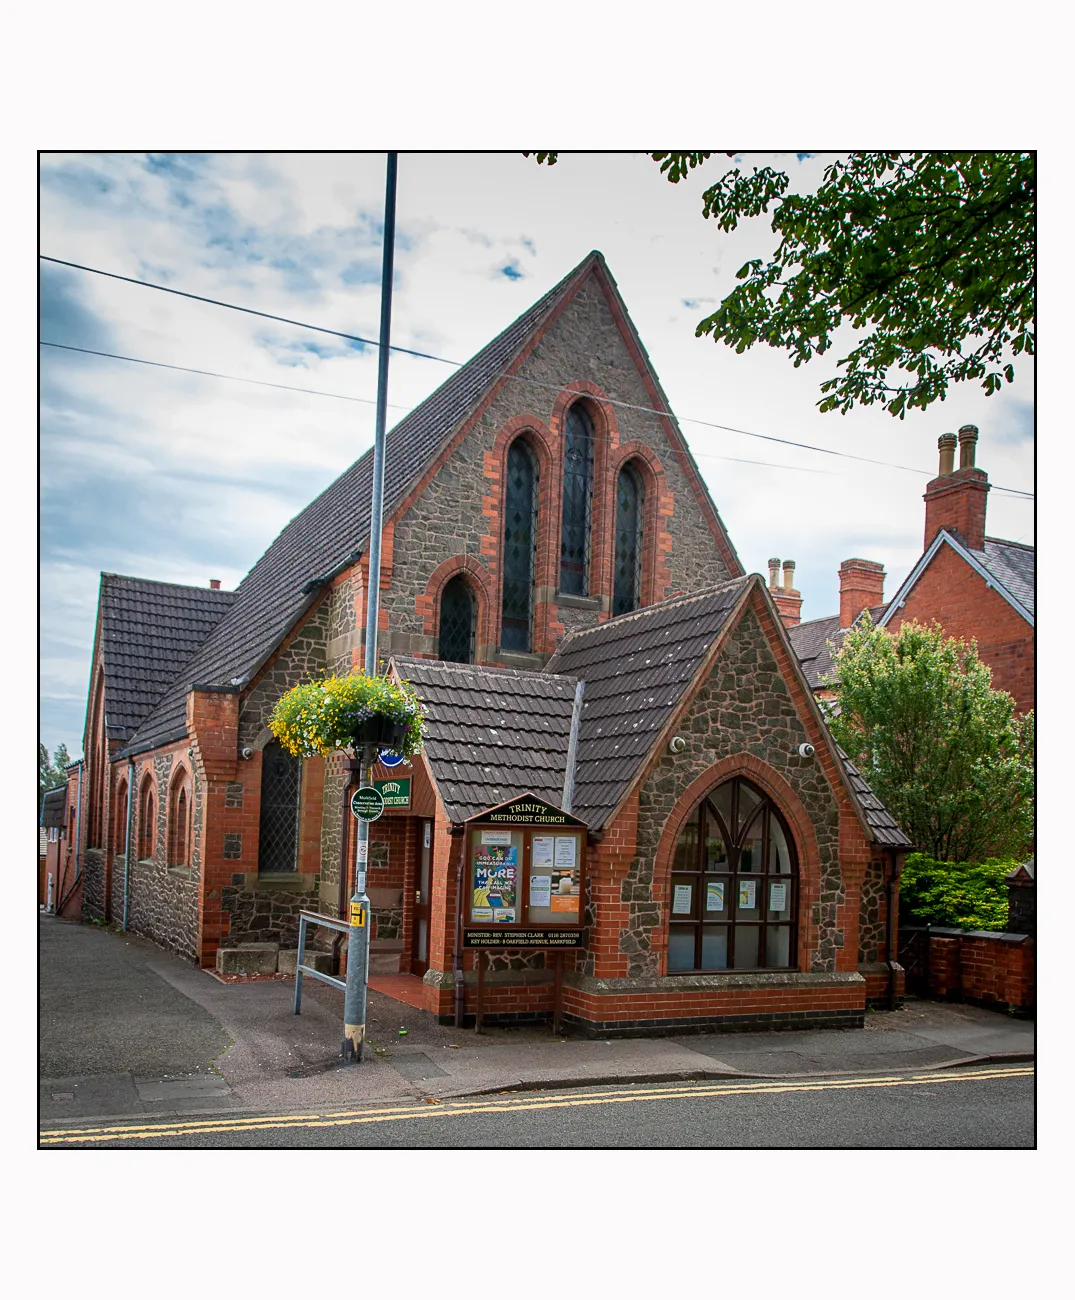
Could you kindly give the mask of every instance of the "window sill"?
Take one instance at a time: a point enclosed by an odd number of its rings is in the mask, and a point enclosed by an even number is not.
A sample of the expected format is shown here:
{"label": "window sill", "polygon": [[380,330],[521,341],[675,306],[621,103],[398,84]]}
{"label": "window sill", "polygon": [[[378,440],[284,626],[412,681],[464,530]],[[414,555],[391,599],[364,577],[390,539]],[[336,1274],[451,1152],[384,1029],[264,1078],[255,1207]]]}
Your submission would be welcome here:
{"label": "window sill", "polygon": [[192,869],[188,866],[176,866],[174,865],[167,868],[167,874],[176,879],[185,880],[189,880],[193,878]]}
{"label": "window sill", "polygon": [[557,592],[555,599],[557,604],[569,608],[598,611],[602,608],[602,602],[600,597],[582,596]]}

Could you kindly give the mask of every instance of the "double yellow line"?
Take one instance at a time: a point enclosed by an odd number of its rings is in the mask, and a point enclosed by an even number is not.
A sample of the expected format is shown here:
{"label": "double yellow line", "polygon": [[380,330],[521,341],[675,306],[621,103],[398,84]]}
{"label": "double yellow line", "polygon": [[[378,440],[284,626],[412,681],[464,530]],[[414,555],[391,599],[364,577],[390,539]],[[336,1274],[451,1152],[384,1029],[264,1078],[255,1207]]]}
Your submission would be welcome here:
{"label": "double yellow line", "polygon": [[284,1129],[317,1129],[418,1119],[436,1119],[482,1114],[592,1106],[669,1099],[726,1097],[753,1094],[778,1094],[948,1084],[1031,1076],[1033,1065],[1004,1067],[985,1067],[955,1072],[931,1072],[807,1080],[795,1079],[657,1085],[545,1094],[514,1095],[495,1099],[442,1102],[432,1098],[422,1102],[331,1112],[227,1118],[42,1130],[39,1145],[46,1146],[195,1137],[205,1134],[246,1133]]}

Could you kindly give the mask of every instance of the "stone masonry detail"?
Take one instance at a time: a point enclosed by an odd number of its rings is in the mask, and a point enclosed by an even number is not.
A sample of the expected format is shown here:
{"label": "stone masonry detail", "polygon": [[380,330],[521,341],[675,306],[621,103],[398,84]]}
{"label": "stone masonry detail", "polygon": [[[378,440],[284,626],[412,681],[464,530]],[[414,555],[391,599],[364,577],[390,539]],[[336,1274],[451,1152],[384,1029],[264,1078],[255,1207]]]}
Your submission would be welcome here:
{"label": "stone masonry detail", "polygon": [[239,724],[238,746],[253,746],[268,723],[269,716],[278,699],[289,689],[301,682],[323,676],[326,669],[326,648],[331,602],[325,597],[293,638],[273,660],[242,703]]}
{"label": "stone masonry detail", "polygon": [[629,908],[629,922],[620,939],[620,951],[628,956],[629,976],[657,974],[660,963],[653,944],[663,922],[661,908],[653,895],[655,858],[662,830],[684,788],[723,758],[746,751],[775,768],[795,790],[808,812],[817,840],[821,874],[819,898],[813,909],[818,944],[810,955],[810,970],[833,973],[844,933],[836,927],[837,910],[844,900],[839,857],[839,806],[819,764],[794,758],[796,747],[808,739],[756,615],[748,608],[718,658],[708,679],[675,729],[688,740],[688,750],[679,756],[664,755],[639,791],[638,852],[622,882],[620,898]]}

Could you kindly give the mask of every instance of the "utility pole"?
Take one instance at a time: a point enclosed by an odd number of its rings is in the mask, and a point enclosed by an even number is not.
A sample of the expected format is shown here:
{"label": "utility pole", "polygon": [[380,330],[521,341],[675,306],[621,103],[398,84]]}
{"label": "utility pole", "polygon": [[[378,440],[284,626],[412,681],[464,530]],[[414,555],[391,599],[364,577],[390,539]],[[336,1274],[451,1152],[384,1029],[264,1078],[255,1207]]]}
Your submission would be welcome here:
{"label": "utility pole", "polygon": [[[389,152],[387,158],[379,348],[368,573],[368,591],[365,636],[365,673],[372,677],[377,671],[377,649],[388,371],[393,273],[397,154]],[[341,1053],[345,1063],[354,1064],[361,1062],[365,1035],[369,952],[369,899],[366,893],[369,832],[369,820],[358,818],[354,891],[350,899],[343,1039]],[[361,745],[362,784],[371,784],[376,745]]]}

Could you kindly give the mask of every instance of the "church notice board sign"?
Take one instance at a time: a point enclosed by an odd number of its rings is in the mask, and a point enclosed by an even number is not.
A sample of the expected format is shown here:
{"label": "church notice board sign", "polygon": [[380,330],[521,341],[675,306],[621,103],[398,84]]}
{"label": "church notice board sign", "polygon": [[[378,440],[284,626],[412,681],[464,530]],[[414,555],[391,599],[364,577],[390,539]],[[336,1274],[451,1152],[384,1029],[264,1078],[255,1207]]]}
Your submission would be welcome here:
{"label": "church notice board sign", "polygon": [[584,822],[528,793],[480,814],[466,824],[466,886],[464,894],[464,946],[472,948],[530,947],[571,948],[582,945],[585,886],[586,830]]}

